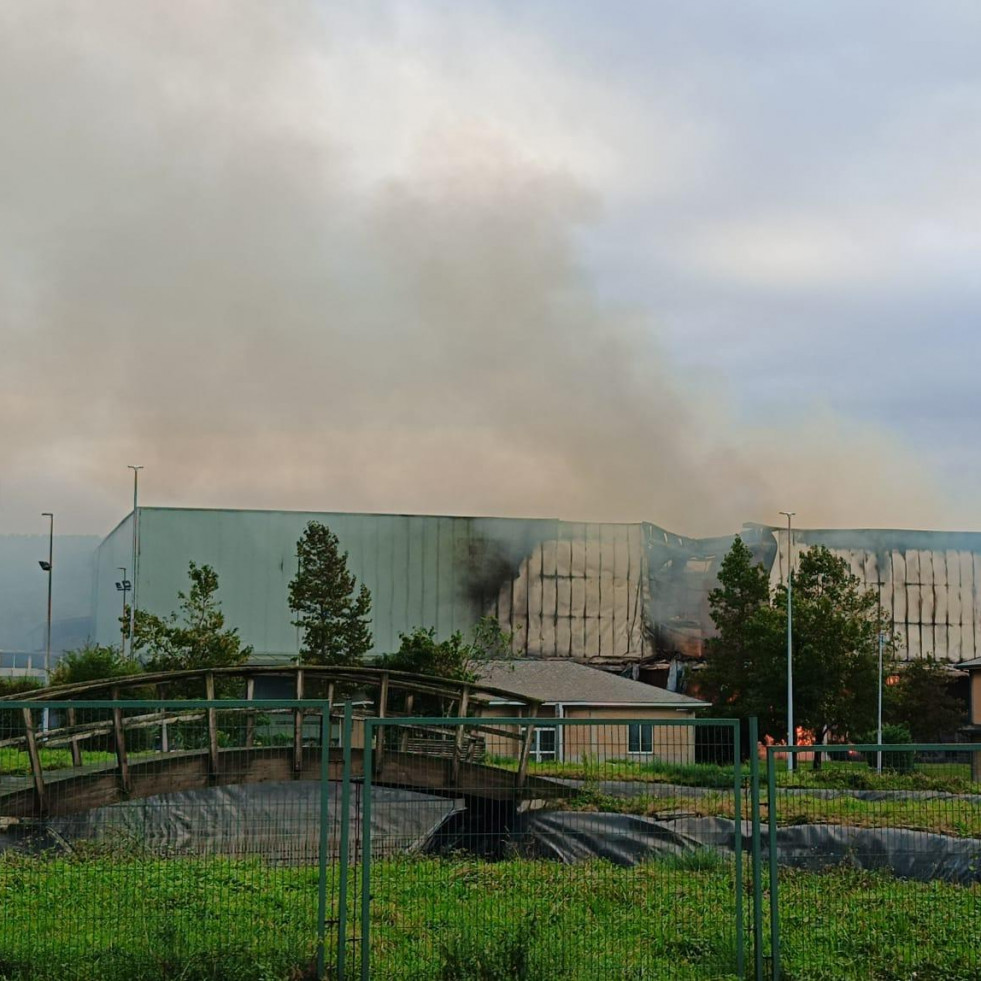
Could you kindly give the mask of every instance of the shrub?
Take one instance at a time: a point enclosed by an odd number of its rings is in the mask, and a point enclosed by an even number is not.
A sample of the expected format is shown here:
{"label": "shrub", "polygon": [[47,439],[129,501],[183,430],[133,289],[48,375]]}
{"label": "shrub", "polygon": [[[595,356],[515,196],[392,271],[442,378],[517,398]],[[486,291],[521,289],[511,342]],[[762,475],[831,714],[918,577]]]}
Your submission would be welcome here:
{"label": "shrub", "polygon": [[[891,772],[907,774],[912,773],[914,769],[914,754],[913,750],[905,751],[884,751],[882,753],[882,768]],[[912,740],[909,729],[904,725],[893,724],[883,726],[882,733],[882,744],[895,745],[910,744]],[[875,768],[877,764],[877,753],[868,754],[867,762],[871,768]],[[876,743],[876,734],[874,733],[864,741],[871,743]]]}

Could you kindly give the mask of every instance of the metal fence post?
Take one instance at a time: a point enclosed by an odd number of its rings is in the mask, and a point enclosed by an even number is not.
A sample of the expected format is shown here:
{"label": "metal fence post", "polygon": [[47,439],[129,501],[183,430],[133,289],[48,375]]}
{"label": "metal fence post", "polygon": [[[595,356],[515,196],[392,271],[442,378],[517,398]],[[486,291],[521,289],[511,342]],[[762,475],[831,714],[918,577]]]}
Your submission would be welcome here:
{"label": "metal fence post", "polygon": [[763,884],[761,862],[760,782],[759,778],[758,733],[758,719],[752,716],[749,720],[750,782],[752,832],[751,853],[753,888],[753,922],[754,974],[756,981],[763,981]]}
{"label": "metal fence post", "polygon": [[772,977],[773,981],[780,981],[781,973],[778,893],[777,828],[777,803],[774,747],[770,746],[767,750],[768,816],[769,848],[770,910]]}
{"label": "metal fence post", "polygon": [[371,718],[364,719],[363,778],[362,825],[362,884],[361,907],[361,960],[360,971],[362,981],[370,981],[370,917],[371,825],[372,748],[375,727]]}
{"label": "metal fence post", "polygon": [[733,743],[733,764],[734,818],[735,887],[736,897],[735,924],[736,932],[737,976],[742,979],[745,975],[744,903],[742,878],[743,874],[742,838],[741,759],[741,737],[740,722],[737,718],[731,725],[731,735]]}
{"label": "metal fence post", "polygon": [[321,706],[321,745],[319,831],[318,876],[318,917],[317,976],[319,981],[325,978],[326,968],[327,888],[327,873],[329,842],[329,759],[330,725],[330,702]]}
{"label": "metal fence post", "polygon": [[340,829],[338,938],[337,973],[339,981],[344,981],[346,968],[348,868],[349,861],[350,797],[351,769],[351,741],[353,710],[351,702],[347,701],[345,705],[342,732],[343,768],[341,794],[341,825]]}

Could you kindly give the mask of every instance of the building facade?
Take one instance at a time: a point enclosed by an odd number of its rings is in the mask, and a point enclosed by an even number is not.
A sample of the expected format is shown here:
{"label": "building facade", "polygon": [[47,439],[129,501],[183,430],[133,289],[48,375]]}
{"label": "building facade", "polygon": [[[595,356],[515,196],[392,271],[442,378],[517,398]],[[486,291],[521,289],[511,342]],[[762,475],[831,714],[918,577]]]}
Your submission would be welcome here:
{"label": "building facade", "polygon": [[[139,608],[165,615],[178,607],[177,591],[187,588],[188,561],[213,565],[220,577],[219,597],[227,619],[262,659],[288,659],[296,656],[300,642],[287,605],[288,584],[296,572],[296,542],[310,520],[321,521],[334,531],[349,554],[349,568],[372,591],[374,654],[397,650],[400,633],[433,626],[440,637],[470,629],[481,616],[494,615],[512,636],[515,653],[532,658],[565,658],[621,670],[666,665],[674,659],[699,658],[712,627],[707,598],[734,535],[704,540],[675,535],[649,523],[577,523],[552,520],[303,512],[144,508],[139,509],[139,560],[134,579]],[[902,659],[931,655],[955,663],[981,656],[981,534],[920,531],[820,530],[794,531],[794,561],[803,548],[822,543],[844,558],[858,577],[881,592],[883,607],[891,613]],[[118,567],[132,568],[132,514],[97,547],[93,588],[93,634],[102,643],[115,643],[119,635]],[[786,529],[748,524],[740,533],[776,584],[786,576],[787,549]]]}

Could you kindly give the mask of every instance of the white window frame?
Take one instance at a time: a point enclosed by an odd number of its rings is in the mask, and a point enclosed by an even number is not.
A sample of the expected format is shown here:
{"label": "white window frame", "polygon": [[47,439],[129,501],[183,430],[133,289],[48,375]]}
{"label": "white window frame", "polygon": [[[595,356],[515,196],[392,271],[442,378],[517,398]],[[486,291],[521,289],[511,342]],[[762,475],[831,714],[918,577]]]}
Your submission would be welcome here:
{"label": "white window frame", "polygon": [[[653,735],[654,727],[653,723],[630,723],[628,726],[628,755],[635,756],[649,756],[653,755]],[[631,746],[636,731],[638,749],[632,749]],[[647,737],[648,748],[645,748],[645,734]]]}
{"label": "white window frame", "polygon": [[[549,762],[558,762],[560,759],[559,726],[537,725],[535,729],[533,745],[531,751],[531,759],[536,763]],[[553,748],[549,750],[541,750],[541,736],[544,730],[553,734],[554,738]]]}

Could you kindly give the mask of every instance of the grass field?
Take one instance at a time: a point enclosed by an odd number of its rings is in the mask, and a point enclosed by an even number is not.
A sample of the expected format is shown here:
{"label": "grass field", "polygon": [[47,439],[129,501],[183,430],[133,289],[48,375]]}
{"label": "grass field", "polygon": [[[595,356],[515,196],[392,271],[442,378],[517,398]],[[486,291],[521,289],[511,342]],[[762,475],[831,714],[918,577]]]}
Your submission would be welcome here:
{"label": "grass field", "polygon": [[[403,859],[375,863],[372,884],[372,978],[382,981],[587,981],[647,979],[721,979],[734,977],[733,868],[721,859],[668,859],[626,869],[598,862],[566,867],[547,862]],[[258,860],[160,860],[96,853],[84,857],[36,858],[0,857],[0,977],[8,981],[299,981],[313,976],[317,887],[316,869],[267,866]],[[964,981],[981,977],[981,889],[900,881],[886,875],[837,871],[819,874],[786,871],[781,877],[785,977],[790,981]],[[348,966],[358,967],[355,948]],[[351,893],[352,917],[359,899]],[[353,920],[350,935],[361,933]]]}
{"label": "grass field", "polygon": [[[885,772],[879,774],[864,762],[826,760],[816,772],[807,764],[790,773],[781,765],[776,772],[777,785],[784,788],[904,791],[934,791],[957,794],[981,794],[981,785],[971,780],[970,764],[964,763],[917,763],[912,773]],[[539,775],[593,781],[601,780],[662,783],[705,788],[728,789],[733,786],[734,772],[732,767],[709,764],[674,764],[660,761],[642,762],[627,760],[587,760],[574,762],[529,762],[527,772]],[[518,762],[508,757],[489,757],[488,763],[516,770]],[[744,781],[749,778],[749,765],[744,763],[741,770]],[[766,783],[765,763],[761,761],[761,783]]]}

